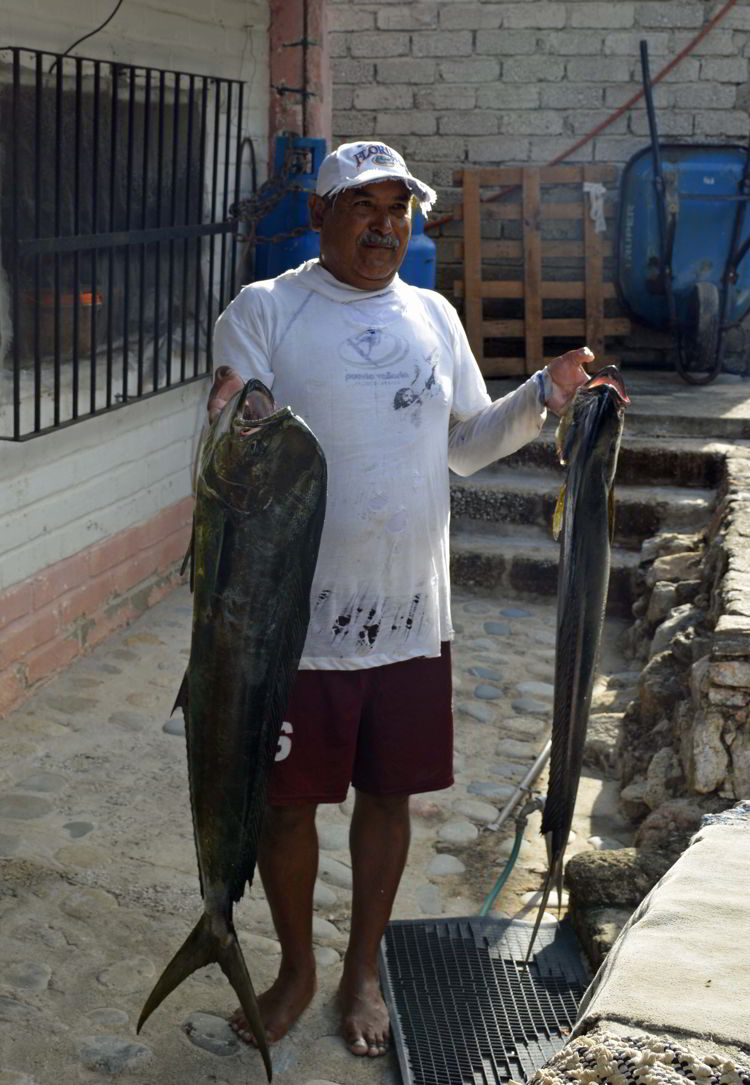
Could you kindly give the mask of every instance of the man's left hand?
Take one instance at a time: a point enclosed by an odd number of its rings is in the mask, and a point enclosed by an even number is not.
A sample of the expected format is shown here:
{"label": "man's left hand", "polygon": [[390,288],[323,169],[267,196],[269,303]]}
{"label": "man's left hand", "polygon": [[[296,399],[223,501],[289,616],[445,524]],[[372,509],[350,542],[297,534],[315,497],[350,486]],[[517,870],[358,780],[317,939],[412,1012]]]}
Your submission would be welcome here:
{"label": "man's left hand", "polygon": [[583,366],[593,361],[595,356],[589,348],[584,347],[569,351],[547,363],[547,371],[552,383],[552,389],[546,400],[546,406],[557,415],[562,414],[565,408],[575,393],[578,387],[588,381],[589,377]]}

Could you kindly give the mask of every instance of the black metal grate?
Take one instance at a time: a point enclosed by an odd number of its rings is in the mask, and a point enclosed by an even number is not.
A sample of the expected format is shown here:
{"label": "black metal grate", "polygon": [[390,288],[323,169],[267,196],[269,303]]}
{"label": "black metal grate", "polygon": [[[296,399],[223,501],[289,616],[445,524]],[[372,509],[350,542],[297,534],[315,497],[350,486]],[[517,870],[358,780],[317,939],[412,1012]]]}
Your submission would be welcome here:
{"label": "black metal grate", "polygon": [[471,917],[458,919],[390,922],[381,947],[381,976],[390,1014],[404,1085],[499,1085],[512,1079],[524,1081],[560,1049],[571,1031],[588,978],[574,935],[568,923],[542,926],[537,938],[536,951],[528,969],[523,964],[533,925],[525,922]]}

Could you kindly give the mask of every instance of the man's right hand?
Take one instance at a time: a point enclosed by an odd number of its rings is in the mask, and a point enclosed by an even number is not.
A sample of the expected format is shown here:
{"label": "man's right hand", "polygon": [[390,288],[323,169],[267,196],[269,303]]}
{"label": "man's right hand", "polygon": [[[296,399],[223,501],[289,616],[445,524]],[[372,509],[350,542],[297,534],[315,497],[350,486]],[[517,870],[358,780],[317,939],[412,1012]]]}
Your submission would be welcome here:
{"label": "man's right hand", "polygon": [[225,365],[217,368],[214,375],[214,382],[209,395],[207,406],[208,417],[209,423],[214,423],[229,399],[244,387],[245,382],[234,369]]}

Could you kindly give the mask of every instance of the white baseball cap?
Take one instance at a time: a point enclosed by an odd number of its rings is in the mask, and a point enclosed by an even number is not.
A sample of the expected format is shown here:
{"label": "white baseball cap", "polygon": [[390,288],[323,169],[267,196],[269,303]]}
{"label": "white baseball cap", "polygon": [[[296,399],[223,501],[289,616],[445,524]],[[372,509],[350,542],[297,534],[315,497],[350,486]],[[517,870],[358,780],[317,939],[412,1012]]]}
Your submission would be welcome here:
{"label": "white baseball cap", "polygon": [[430,186],[414,177],[407,167],[403,158],[397,151],[381,142],[372,140],[342,144],[325,158],[320,167],[316,185],[316,194],[323,196],[333,196],[345,189],[363,186],[372,183],[387,180],[402,180],[419,202],[422,213],[426,216],[438,196]]}

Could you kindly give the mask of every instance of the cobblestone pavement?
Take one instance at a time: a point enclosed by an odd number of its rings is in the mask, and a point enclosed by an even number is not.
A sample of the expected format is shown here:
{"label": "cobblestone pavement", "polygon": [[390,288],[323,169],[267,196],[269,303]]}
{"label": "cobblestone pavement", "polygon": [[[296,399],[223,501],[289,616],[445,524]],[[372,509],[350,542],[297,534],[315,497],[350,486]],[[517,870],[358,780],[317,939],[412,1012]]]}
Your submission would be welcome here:
{"label": "cobblestone pavement", "polygon": [[[123,1072],[132,1085],[226,1085],[266,1081],[259,1055],[238,1042],[224,1020],[236,1000],[217,966],[204,969],[173,992],[137,1037],[133,1026],[155,978],[196,921],[200,907],[187,788],[182,721],[168,718],[188,652],[191,601],[182,587],[133,624],[67,670],[3,720],[0,777],[0,1085],[100,1085]],[[456,784],[449,790],[413,798],[413,844],[393,918],[476,914],[511,848],[512,823],[495,833],[487,828],[542,746],[549,730],[554,649],[554,601],[498,600],[455,591]],[[394,1053],[376,1061],[351,1057],[338,1036],[333,999],[347,935],[351,877],[347,847],[349,801],[319,810],[321,853],[314,928],[320,988],[308,1012],[272,1051],[277,1085],[397,1085],[401,1078]],[[631,842],[617,810],[615,785],[589,771],[582,780],[571,850]],[[254,981],[259,990],[273,979],[279,951],[261,888],[257,883],[236,909],[236,920]],[[538,815],[533,816],[514,872],[493,914],[532,917],[546,862]],[[607,622],[596,709],[609,712],[625,706],[633,678],[615,648],[623,623]]]}

